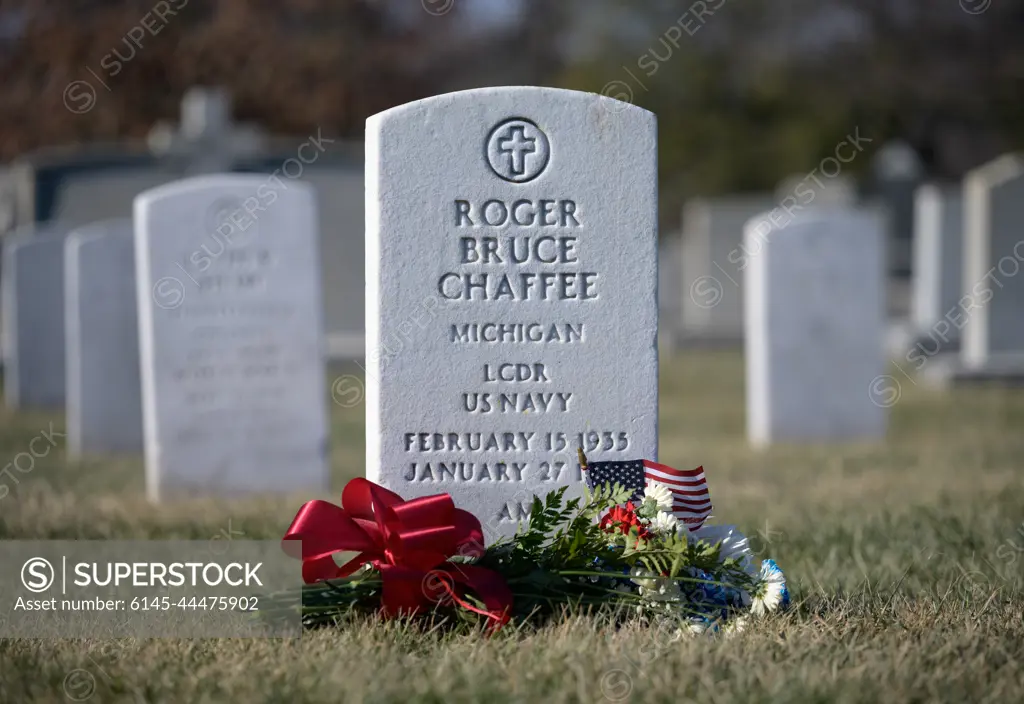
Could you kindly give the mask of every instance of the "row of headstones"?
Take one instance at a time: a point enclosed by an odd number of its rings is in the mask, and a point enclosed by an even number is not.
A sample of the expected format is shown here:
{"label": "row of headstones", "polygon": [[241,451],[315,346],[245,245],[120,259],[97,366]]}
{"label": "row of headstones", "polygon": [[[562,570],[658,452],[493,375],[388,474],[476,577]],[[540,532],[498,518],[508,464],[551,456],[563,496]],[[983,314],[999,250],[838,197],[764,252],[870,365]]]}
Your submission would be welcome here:
{"label": "row of headstones", "polygon": [[326,486],[328,441],[324,387],[324,350],[315,202],[311,187],[296,182],[278,190],[268,188],[265,177],[224,174],[182,180],[143,193],[135,199],[133,219],[106,221],[71,230],[56,223],[40,224],[33,233],[7,239],[3,253],[4,358],[6,403],[13,408],[58,408],[66,405],[69,451],[73,455],[145,452],[149,493],[154,499],[167,491],[227,493]]}
{"label": "row of headstones", "polygon": [[[909,324],[913,357],[929,357],[958,347],[962,330],[968,330],[961,368],[980,368],[993,363],[992,355],[1024,354],[1024,320],[1013,313],[1024,303],[1014,285],[1005,281],[1014,278],[1024,252],[1017,245],[1014,188],[1021,188],[1021,159],[1010,154],[970,173],[961,185],[925,184],[914,193],[913,274],[909,299]],[[751,196],[690,201],[684,211],[685,231],[679,241],[663,244],[667,256],[680,261],[678,283],[674,284],[663,263],[662,293],[680,301],[679,308],[668,312],[663,324],[663,336],[674,326],[676,339],[739,341],[743,340],[743,272],[750,258],[742,241],[743,224],[761,213],[785,205],[785,198]],[[851,193],[839,198],[823,198],[816,192],[802,206],[780,213],[783,220],[806,209],[826,206],[855,207]],[[905,336],[887,350],[902,357],[907,349]],[[991,297],[995,301],[983,317],[978,313]],[[869,206],[864,208],[882,220],[882,212]],[[989,287],[983,283],[987,275],[993,281]],[[974,206],[963,207],[969,197]],[[991,315],[996,324],[986,324]]]}
{"label": "row of headstones", "polygon": [[[1018,381],[1024,377],[1024,277],[1019,276],[1024,259],[1024,156],[1009,153],[969,173],[960,186],[923,188],[918,194],[918,228],[915,241],[915,268],[913,322],[915,338],[904,359],[931,381],[941,383],[960,380],[997,379]],[[959,346],[959,354],[942,354]]]}
{"label": "row of headstones", "polygon": [[[671,296],[677,300],[675,310],[663,310],[662,332],[665,343],[674,346],[696,343],[741,343],[743,338],[743,278],[748,259],[743,243],[743,227],[751,219],[778,208],[781,223],[806,209],[856,207],[858,198],[855,182],[842,175],[826,180],[795,176],[783,180],[774,192],[691,199],[685,203],[682,214],[683,229],[677,236],[665,238],[662,266],[665,284],[661,298]],[[667,281],[671,278],[678,282],[671,289]]]}
{"label": "row of headstones", "polygon": [[[602,96],[547,88],[508,87],[464,91],[399,106],[367,121],[366,227],[367,352],[366,356],[367,476],[410,498],[445,491],[480,517],[493,534],[512,531],[533,497],[560,486],[580,487],[576,448],[611,459],[657,458],[657,129],[652,113]],[[63,327],[45,332],[33,326],[71,317],[68,356],[83,367],[70,376],[89,380],[69,421],[72,429],[112,399],[129,398],[137,367],[141,399],[101,424],[107,426],[141,408],[148,486],[153,499],[167,491],[298,490],[325,483],[327,440],[315,219],[311,192],[295,183],[269,199],[264,179],[222,175],[179,182],[145,192],[136,198],[131,237],[78,233],[69,245],[56,234],[7,246],[3,284],[14,336],[7,350],[13,402],[26,402],[47,374],[34,356],[53,347],[49,371],[54,372]],[[64,256],[76,269],[63,296],[59,290]],[[134,261],[135,285],[118,280],[126,278]],[[114,290],[100,297],[96,281]]]}
{"label": "row of headstones", "polygon": [[[849,208],[816,208],[791,216],[780,208],[747,220],[743,229],[742,256],[748,433],[755,446],[779,441],[836,440],[884,436],[887,410],[900,398],[901,380],[886,372],[884,228],[873,212]],[[926,377],[947,381],[954,378],[1018,380],[1024,377],[1024,277],[1019,276],[1024,258],[1024,160],[1011,154],[969,173],[961,190],[926,187],[918,192],[917,272],[917,323],[928,335],[928,344],[919,340],[905,356],[910,365],[899,366],[899,375],[922,371]],[[956,330],[962,330],[963,344],[959,359],[925,366]]]}
{"label": "row of headstones", "polygon": [[134,198],[142,192],[190,176],[208,173],[264,173],[269,187],[281,191],[294,182],[305,182],[327,197],[316,199],[320,221],[320,248],[325,322],[329,359],[341,361],[360,359],[364,349],[363,204],[363,143],[333,139],[319,127],[302,140],[266,133],[259,126],[233,121],[230,96],[223,88],[190,88],[182,99],[180,124],[160,122],[148,134],[146,148],[133,140],[54,150],[45,148],[23,154],[7,165],[0,164],[0,238],[40,220],[83,224],[130,216]]}
{"label": "row of headstones", "polygon": [[[574,483],[574,447],[611,459],[657,458],[657,248],[656,127],[653,114],[600,96],[541,88],[500,88],[440,96],[382,113],[367,123],[367,474],[406,497],[450,491],[459,503],[505,530],[521,516],[508,500]],[[14,307],[13,398],[20,401],[42,375],[25,385],[27,368],[60,347],[58,333],[38,333],[48,315],[71,309],[68,340],[94,351],[68,350],[83,366],[70,376],[89,377],[91,392],[121,397],[112,373],[136,369],[128,347],[136,348],[143,435],[151,496],[173,489],[224,492],[324,487],[328,446],[315,217],[310,189],[293,185],[271,198],[261,177],[219,176],[182,181],[144,193],[136,201],[129,257],[100,238],[75,235],[76,245],[17,242],[5,254],[5,304]],[[871,383],[885,371],[882,349],[884,262],[882,224],[872,213],[840,206],[781,215],[776,210],[747,222],[743,244],[750,427],[754,442],[874,436],[884,432],[884,405],[871,398]],[[101,297],[88,286],[127,275],[125,261],[134,261],[135,284]],[[51,294],[64,255],[79,268],[64,296]],[[993,195],[989,221],[1012,204]],[[100,412],[101,402],[82,399],[81,417]],[[421,140],[424,123],[433,126],[430,140]],[[75,312],[104,299],[99,311]]]}

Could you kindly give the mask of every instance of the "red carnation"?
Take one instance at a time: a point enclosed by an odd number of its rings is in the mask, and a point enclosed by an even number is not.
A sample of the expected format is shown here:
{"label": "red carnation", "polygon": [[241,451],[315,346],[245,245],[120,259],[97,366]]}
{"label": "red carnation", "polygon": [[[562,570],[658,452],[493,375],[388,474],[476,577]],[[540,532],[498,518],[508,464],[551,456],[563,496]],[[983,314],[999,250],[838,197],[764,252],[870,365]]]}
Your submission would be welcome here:
{"label": "red carnation", "polygon": [[639,519],[632,504],[625,504],[627,505],[613,507],[600,521],[600,527],[607,532],[620,532],[623,534],[629,534],[632,527],[637,527],[639,538],[646,540],[650,534],[648,530],[641,524]]}

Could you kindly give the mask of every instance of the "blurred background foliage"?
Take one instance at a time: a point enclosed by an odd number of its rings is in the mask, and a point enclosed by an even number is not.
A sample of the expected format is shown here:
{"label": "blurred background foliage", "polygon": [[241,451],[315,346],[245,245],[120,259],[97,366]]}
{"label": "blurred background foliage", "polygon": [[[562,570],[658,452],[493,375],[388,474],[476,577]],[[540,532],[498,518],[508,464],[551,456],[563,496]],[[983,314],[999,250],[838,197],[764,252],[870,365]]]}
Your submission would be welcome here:
{"label": "blurred background foliage", "polygon": [[[662,204],[671,212],[688,196],[773,188],[787,174],[807,172],[857,128],[875,150],[890,138],[902,138],[919,152],[931,178],[953,178],[998,154],[1024,145],[1024,3],[1003,0],[141,0],[0,0],[0,159],[5,160],[46,145],[142,138],[158,119],[176,119],[182,93],[193,85],[224,85],[234,96],[236,117],[284,134],[307,134],[313,130],[360,140],[366,116],[397,104],[451,90],[502,84],[553,85],[625,98],[659,115]],[[110,88],[94,110],[80,116],[63,108],[64,87],[96,72]],[[849,169],[863,175],[871,160],[858,158]],[[146,25],[140,41],[131,43],[131,30]]]}

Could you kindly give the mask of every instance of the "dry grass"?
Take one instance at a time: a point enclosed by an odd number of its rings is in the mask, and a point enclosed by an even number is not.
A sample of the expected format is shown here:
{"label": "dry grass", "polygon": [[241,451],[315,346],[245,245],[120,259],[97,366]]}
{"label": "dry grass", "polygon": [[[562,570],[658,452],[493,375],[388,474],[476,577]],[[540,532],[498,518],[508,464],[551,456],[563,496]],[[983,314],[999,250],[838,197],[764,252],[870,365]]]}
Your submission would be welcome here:
{"label": "dry grass", "polygon": [[[391,702],[532,701],[801,702],[1024,702],[1024,392],[990,388],[944,395],[928,393],[904,380],[903,396],[893,409],[890,436],[885,444],[749,451],[743,437],[742,370],[737,355],[701,353],[664,361],[661,411],[662,459],[672,465],[705,465],[719,518],[740,524],[763,555],[775,557],[787,572],[799,604],[791,614],[755,624],[739,637],[673,642],[666,633],[612,629],[600,618],[572,617],[556,627],[510,630],[494,638],[415,631],[403,624],[355,623],[347,629],[310,634],[297,641],[0,641],[0,702],[62,702],[89,694],[91,702]],[[61,447],[35,466],[0,504],[0,539],[170,538],[211,539],[229,527],[249,538],[278,539],[304,496],[226,503],[207,500],[150,507],[144,500],[141,464],[136,461],[66,463]],[[334,487],[362,471],[362,408],[334,409]],[[52,421],[59,431],[63,419],[34,414],[0,415],[0,459],[4,464]]]}

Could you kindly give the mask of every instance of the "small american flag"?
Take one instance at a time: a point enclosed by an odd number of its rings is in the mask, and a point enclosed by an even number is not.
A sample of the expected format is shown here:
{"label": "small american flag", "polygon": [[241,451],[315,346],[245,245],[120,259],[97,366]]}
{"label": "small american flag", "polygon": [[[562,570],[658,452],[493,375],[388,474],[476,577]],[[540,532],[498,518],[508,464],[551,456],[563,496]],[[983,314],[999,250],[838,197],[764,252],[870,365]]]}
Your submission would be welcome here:
{"label": "small american flag", "polygon": [[692,470],[679,470],[647,460],[614,461],[606,462],[588,462],[580,451],[580,466],[586,472],[587,484],[592,489],[610,482],[635,490],[630,500],[637,503],[642,501],[647,482],[657,482],[667,486],[673,497],[673,515],[693,530],[699,529],[711,514],[712,506],[704,472],[702,466]]}
{"label": "small american flag", "polygon": [[678,470],[665,465],[643,460],[646,479],[666,485],[674,498],[673,515],[688,525],[691,530],[699,529],[711,514],[712,506],[705,476],[702,465],[693,470]]}
{"label": "small american flag", "polygon": [[644,464],[642,460],[629,461],[592,462],[581,467],[586,471],[587,486],[592,489],[609,484],[617,484],[625,488],[635,490],[630,498],[630,502],[638,503],[642,501],[646,484],[645,479]]}

